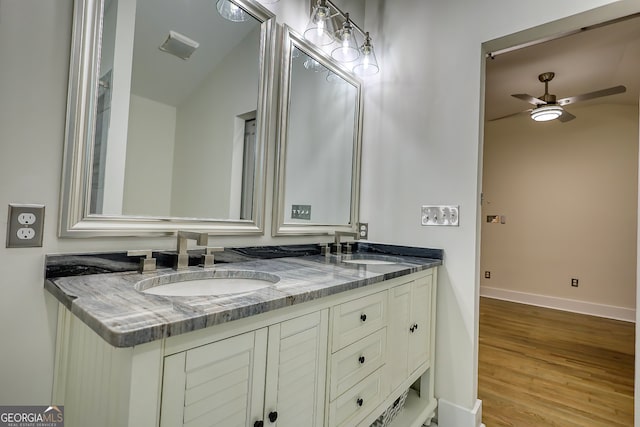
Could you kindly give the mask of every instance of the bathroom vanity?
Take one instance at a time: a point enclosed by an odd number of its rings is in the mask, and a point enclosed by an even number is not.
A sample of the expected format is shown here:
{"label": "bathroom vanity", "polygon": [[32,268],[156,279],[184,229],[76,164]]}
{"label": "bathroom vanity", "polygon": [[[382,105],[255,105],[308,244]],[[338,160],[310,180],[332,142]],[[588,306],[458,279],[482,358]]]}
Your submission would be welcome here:
{"label": "bathroom vanity", "polygon": [[[433,418],[437,403],[433,384],[437,266],[441,264],[442,251],[359,243],[355,254],[291,256],[216,264],[212,271],[249,276],[250,272],[276,276],[279,281],[253,291],[202,296],[164,296],[145,292],[150,281],[162,286],[161,276],[175,276],[176,271],[161,268],[153,273],[124,272],[48,278],[44,285],[60,301],[59,308],[53,401],[64,406],[68,426],[198,426],[202,425],[239,426],[370,426],[389,408],[404,403],[404,408],[391,425],[419,426]],[[210,275],[200,267],[189,267],[180,280]]]}

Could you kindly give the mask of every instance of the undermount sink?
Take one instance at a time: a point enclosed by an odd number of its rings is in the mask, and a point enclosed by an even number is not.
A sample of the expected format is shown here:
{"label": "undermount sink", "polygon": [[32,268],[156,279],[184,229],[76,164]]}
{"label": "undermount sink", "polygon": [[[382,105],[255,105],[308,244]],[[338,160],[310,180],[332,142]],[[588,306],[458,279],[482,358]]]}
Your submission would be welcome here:
{"label": "undermount sink", "polygon": [[396,264],[396,262],[392,261],[383,260],[375,259],[368,259],[364,258],[366,259],[356,259],[342,260],[342,262],[352,264],[376,265],[387,265]]}
{"label": "undermount sink", "polygon": [[391,257],[387,256],[375,255],[355,254],[348,257],[342,259],[341,262],[350,264],[373,265],[392,265],[401,262],[401,260]]}
{"label": "undermount sink", "polygon": [[180,272],[141,280],[135,284],[135,288],[143,293],[164,296],[227,296],[253,292],[273,285],[279,281],[279,277],[269,273],[244,270],[206,270],[204,271],[196,271]]}

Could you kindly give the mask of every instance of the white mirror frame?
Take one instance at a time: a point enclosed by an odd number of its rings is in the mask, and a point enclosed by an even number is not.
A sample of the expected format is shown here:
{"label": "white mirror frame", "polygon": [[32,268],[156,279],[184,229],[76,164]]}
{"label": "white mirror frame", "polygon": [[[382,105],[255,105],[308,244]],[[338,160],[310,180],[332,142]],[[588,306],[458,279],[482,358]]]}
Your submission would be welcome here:
{"label": "white mirror frame", "polygon": [[[360,177],[362,126],[362,107],[363,103],[362,82],[350,72],[342,67],[328,55],[306,40],[287,25],[283,25],[281,64],[281,73],[279,108],[279,114],[276,174],[274,189],[274,204],[272,231],[272,236],[299,235],[321,235],[331,234],[336,231],[346,231],[357,232],[357,225],[359,214]],[[318,61],[329,70],[357,88],[357,103],[355,113],[351,184],[350,217],[348,224],[296,223],[285,222],[286,213],[285,206],[286,161],[290,90],[292,55],[294,46]]]}
{"label": "white mirror frame", "polygon": [[96,215],[89,212],[91,165],[94,138],[100,50],[102,27],[103,0],[75,0],[69,78],[63,171],[61,188],[59,237],[140,236],[169,235],[178,230],[196,230],[213,234],[263,234],[266,186],[267,141],[271,122],[271,102],[273,90],[275,56],[275,15],[254,0],[233,0],[239,5],[261,21],[260,64],[258,103],[258,125],[256,141],[259,155],[256,164],[252,219],[246,220],[170,217],[121,216]]}

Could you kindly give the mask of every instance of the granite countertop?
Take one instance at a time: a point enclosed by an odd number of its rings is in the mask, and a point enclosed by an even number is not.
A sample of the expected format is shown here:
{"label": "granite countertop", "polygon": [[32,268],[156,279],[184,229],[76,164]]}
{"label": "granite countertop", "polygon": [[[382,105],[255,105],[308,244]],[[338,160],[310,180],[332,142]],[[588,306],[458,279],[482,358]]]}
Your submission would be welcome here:
{"label": "granite countertop", "polygon": [[[78,317],[114,347],[129,347],[309,301],[442,265],[442,250],[370,243],[356,243],[353,255],[320,255],[318,245],[299,245],[225,249],[224,253],[216,254],[216,264],[211,270],[191,265],[187,274],[209,271],[241,271],[267,273],[280,279],[273,285],[246,293],[211,296],[159,296],[138,291],[134,285],[141,280],[176,274],[175,270],[165,267],[172,254],[162,252],[154,253],[158,260],[158,271],[142,274],[137,272],[137,258],[126,257],[126,253],[62,255],[47,255],[45,288]],[[357,257],[375,258],[395,262],[392,264],[350,264],[342,261]],[[189,265],[198,263],[198,254],[194,253]]]}

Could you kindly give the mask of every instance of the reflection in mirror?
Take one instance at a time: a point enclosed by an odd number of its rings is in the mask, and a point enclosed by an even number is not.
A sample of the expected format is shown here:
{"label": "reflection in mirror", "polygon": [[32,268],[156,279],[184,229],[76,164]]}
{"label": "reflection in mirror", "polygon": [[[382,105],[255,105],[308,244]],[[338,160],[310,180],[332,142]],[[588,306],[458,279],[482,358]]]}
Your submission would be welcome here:
{"label": "reflection in mirror", "polygon": [[180,2],[173,0],[105,0],[101,23],[100,0],[76,0],[76,21],[86,25],[74,33],[74,47],[92,46],[95,50],[78,52],[72,57],[63,204],[60,235],[132,235],[195,228],[212,232],[261,232],[264,200],[265,144],[268,123],[267,110],[272,37],[274,29],[273,15],[252,0],[234,0],[230,7],[246,17],[237,23],[223,18],[211,0]]}
{"label": "reflection in mirror", "polygon": [[322,234],[338,229],[353,230],[357,221],[359,180],[361,88],[359,82],[330,59],[289,30],[285,35],[281,105],[281,116],[278,167],[278,184],[275,195],[277,202],[274,217],[274,234]]}

